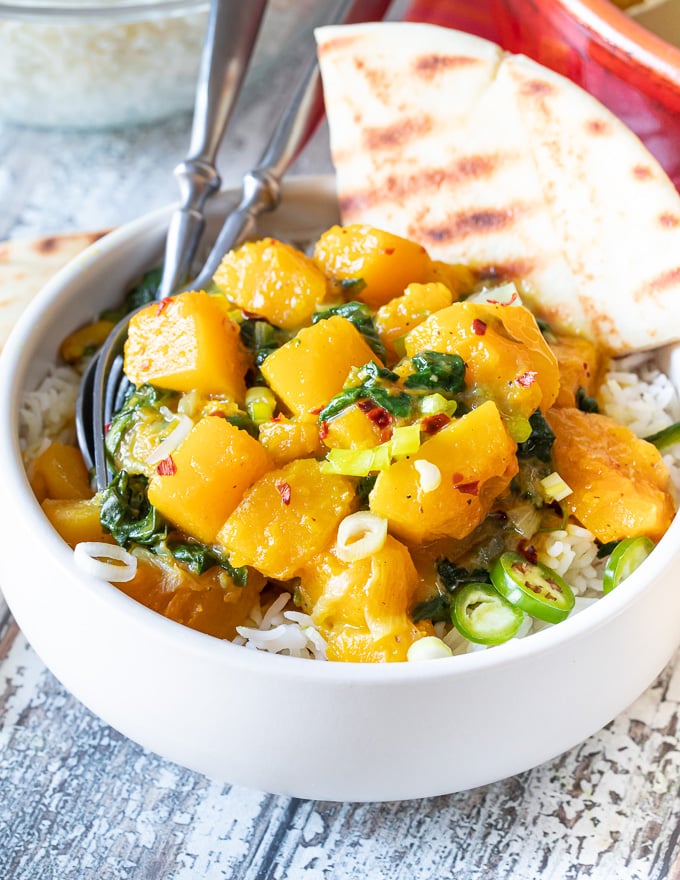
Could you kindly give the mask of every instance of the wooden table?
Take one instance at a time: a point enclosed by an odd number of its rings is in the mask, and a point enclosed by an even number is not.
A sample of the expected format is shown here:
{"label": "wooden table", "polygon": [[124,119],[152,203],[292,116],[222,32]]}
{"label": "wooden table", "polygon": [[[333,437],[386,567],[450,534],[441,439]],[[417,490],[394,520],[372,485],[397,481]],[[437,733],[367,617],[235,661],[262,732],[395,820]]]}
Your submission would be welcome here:
{"label": "wooden table", "polygon": [[[103,724],[64,690],[29,647],[0,598],[0,880],[112,880],[116,878],[210,878],[327,880],[352,877],[371,880],[483,879],[562,880],[579,877],[613,880],[680,878],[680,752],[678,748],[680,656],[636,702],[602,731],[565,755],[534,770],[477,790],[423,801],[360,805],[301,801],[217,783],[157,758]],[[188,118],[180,117],[159,125],[108,133],[59,133],[0,126],[0,239],[112,227],[178,196],[171,170],[187,148]],[[225,184],[234,184],[265,143],[268,116],[278,100],[277,83],[271,84],[237,114],[236,124],[221,153]],[[295,168],[295,172],[331,170],[323,129]],[[395,772],[417,772],[417,768],[395,767]],[[26,576],[50,576],[33,568]]]}

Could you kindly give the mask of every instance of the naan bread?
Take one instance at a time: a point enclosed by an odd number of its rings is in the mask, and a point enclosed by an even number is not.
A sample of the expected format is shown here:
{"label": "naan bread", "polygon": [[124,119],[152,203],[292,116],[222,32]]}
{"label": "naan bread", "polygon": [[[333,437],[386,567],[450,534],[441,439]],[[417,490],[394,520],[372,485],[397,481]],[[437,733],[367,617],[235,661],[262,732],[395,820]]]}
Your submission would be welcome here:
{"label": "naan bread", "polygon": [[586,335],[617,354],[652,348],[680,339],[680,196],[647,149],[615,116],[573,83],[524,57],[509,55],[492,43],[463,33],[424,24],[385,23],[320,28],[317,38],[341,214],[344,223],[367,223],[422,242],[434,259],[472,264],[483,277],[522,280],[523,298],[558,330]]}
{"label": "naan bread", "polygon": [[19,239],[0,242],[0,349],[3,346],[12,328],[20,314],[33,297],[55,273],[74,257],[100,238],[104,233],[77,233],[33,239]]}

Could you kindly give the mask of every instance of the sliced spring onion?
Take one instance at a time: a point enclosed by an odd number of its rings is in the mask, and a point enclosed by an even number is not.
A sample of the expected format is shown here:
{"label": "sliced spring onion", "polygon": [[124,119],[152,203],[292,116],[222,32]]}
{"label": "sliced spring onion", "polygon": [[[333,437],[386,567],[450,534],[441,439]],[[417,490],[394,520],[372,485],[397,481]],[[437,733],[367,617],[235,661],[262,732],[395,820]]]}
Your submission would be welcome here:
{"label": "sliced spring onion", "polygon": [[515,636],[525,620],[525,615],[522,609],[506,600],[492,585],[485,583],[470,583],[462,586],[456,591],[452,607],[452,621],[456,628],[466,639],[477,644],[488,645],[500,644]]}
{"label": "sliced spring onion", "polygon": [[390,453],[393,458],[400,458],[416,453],[420,447],[420,429],[419,422],[411,425],[400,427],[396,427],[389,442]]}
{"label": "sliced spring onion", "polygon": [[541,513],[532,503],[525,502],[507,510],[507,515],[514,529],[525,538],[529,539],[533,537],[539,529],[541,524]]}
{"label": "sliced spring onion", "polygon": [[661,451],[666,449],[680,442],[680,422],[676,422],[668,427],[645,438],[643,438],[654,445]]}
{"label": "sliced spring onion", "polygon": [[441,472],[439,468],[431,462],[424,459],[414,460],[414,466],[419,476],[420,487],[423,492],[427,494],[437,489],[441,483]]}
{"label": "sliced spring onion", "polygon": [[121,583],[130,581],[134,578],[137,568],[137,559],[120,546],[103,542],[79,542],[74,549],[74,559],[78,567],[85,572],[103,580]]}
{"label": "sliced spring onion", "polygon": [[515,442],[520,443],[526,442],[532,434],[532,426],[529,420],[523,417],[517,416],[512,416],[507,421],[507,428],[510,435]]}
{"label": "sliced spring onion", "polygon": [[435,393],[424,396],[420,401],[420,411],[422,415],[433,415],[443,413],[451,417],[455,412],[457,408],[457,402],[454,400],[449,400],[436,391]]}
{"label": "sliced spring onion", "polygon": [[603,573],[603,589],[606,594],[614,589],[618,584],[630,575],[649,555],[654,548],[654,542],[646,536],[639,536],[622,540],[614,549],[608,560]]}
{"label": "sliced spring onion", "polygon": [[170,433],[153,451],[146,459],[147,464],[154,465],[167,458],[186,438],[190,432],[194,424],[192,419],[188,415],[170,413],[170,418],[174,419],[176,423]]}
{"label": "sliced spring onion", "polygon": [[277,403],[276,399],[272,391],[267,386],[253,386],[246,391],[245,401],[247,412],[253,422],[258,425],[270,420],[274,414]]}
{"label": "sliced spring onion", "polygon": [[409,662],[438,659],[449,657],[453,655],[451,648],[443,641],[435,636],[426,636],[412,643],[407,652],[407,659]]}
{"label": "sliced spring onion", "polygon": [[547,501],[560,501],[569,496],[573,491],[557,472],[553,472],[539,481],[540,490]]}
{"label": "sliced spring onion", "polygon": [[335,448],[330,450],[326,458],[321,464],[322,473],[332,473],[350,476],[366,476],[370,473],[387,469],[390,465],[393,458],[401,458],[416,453],[420,447],[420,429],[418,424],[395,428],[391,440],[368,449],[349,449]]}
{"label": "sliced spring onion", "polygon": [[551,623],[561,622],[568,616],[574,605],[574,595],[568,584],[554,571],[541,563],[531,563],[519,553],[505,551],[492,567],[490,574],[493,585],[504,598],[533,617]]}
{"label": "sliced spring onion", "polygon": [[387,535],[387,520],[367,511],[359,511],[345,517],[339,524],[335,548],[336,555],[343,561],[348,562],[358,561],[372,555],[382,549]]}

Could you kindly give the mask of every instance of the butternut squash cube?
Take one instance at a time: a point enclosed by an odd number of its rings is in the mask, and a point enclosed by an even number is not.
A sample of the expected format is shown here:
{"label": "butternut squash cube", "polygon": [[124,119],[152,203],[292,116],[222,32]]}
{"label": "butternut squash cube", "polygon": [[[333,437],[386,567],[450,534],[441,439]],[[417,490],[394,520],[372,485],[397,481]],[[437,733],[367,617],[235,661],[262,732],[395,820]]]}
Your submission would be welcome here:
{"label": "butternut squash cube", "polygon": [[578,521],[604,543],[625,538],[645,535],[657,540],[664,534],[674,516],[674,506],[669,490],[669,473],[661,455],[654,445],[635,436],[630,430],[604,415],[583,412],[575,408],[552,408],[546,417],[555,435],[552,453],[556,470],[573,491],[561,502]]}
{"label": "butternut squash cube", "polygon": [[323,430],[324,435],[323,440],[326,447],[331,448],[356,449],[365,449],[372,448],[384,441],[388,440],[392,433],[390,425],[383,428],[370,419],[369,413],[363,411],[355,404],[342,411],[336,416],[326,422]]}
{"label": "butternut squash cube", "polygon": [[333,226],[320,237],[314,250],[314,259],[329,278],[345,286],[347,299],[365,301],[371,308],[376,309],[396,296],[400,296],[410,282],[427,282],[431,269],[431,262],[426,250],[421,245],[388,232],[365,225],[356,224],[347,226]]}
{"label": "butternut squash cube", "polygon": [[[464,539],[487,515],[495,499],[506,489],[518,470],[515,443],[508,434],[495,403],[488,401],[459,419],[455,419],[422,444],[417,454],[393,463],[388,469],[380,472],[369,498],[370,510],[388,520],[390,532],[408,542],[423,543],[446,537]],[[418,461],[428,462],[439,471],[440,483],[433,489],[429,481],[422,481]]]}
{"label": "butternut squash cube", "polygon": [[272,324],[285,329],[295,329],[309,322],[315,310],[327,298],[328,282],[324,274],[309,257],[289,245],[271,238],[247,243],[226,255],[212,280],[231,302],[248,312],[264,318]]}
{"label": "butternut squash cube", "polygon": [[292,413],[300,419],[315,419],[321,409],[334,396],[341,391],[352,367],[358,367],[377,359],[367,342],[351,322],[341,316],[333,316],[301,330],[295,337],[267,357],[261,365],[261,371],[271,389]]}
{"label": "butternut squash cube", "polygon": [[297,458],[303,458],[319,456],[323,454],[318,425],[314,422],[302,422],[294,420],[290,420],[280,417],[264,423],[259,426],[259,441],[269,453],[276,466],[280,467]]}
{"label": "butternut squash cube", "polygon": [[245,374],[248,367],[248,357],[240,338],[239,326],[228,317],[228,305],[223,298],[200,291],[190,291],[149,306],[132,317],[125,347],[124,362],[126,375],[136,387],[146,383],[183,392],[196,391],[200,394],[228,395],[241,403],[245,394]]}
{"label": "butternut squash cube", "polygon": [[284,580],[291,578],[314,556],[327,547],[334,539],[339,522],[357,506],[353,481],[347,477],[322,473],[318,462],[312,459],[303,459],[291,462],[284,467],[267,473],[254,483],[246,493],[242,501],[225,522],[217,537],[217,543],[229,554],[231,563],[236,566],[246,565],[254,567],[266,577]]}
{"label": "butternut squash cube", "polygon": [[46,498],[65,500],[87,499],[92,497],[93,493],[90,483],[87,469],[79,449],[75,446],[54,441],[34,461],[31,473],[31,483],[37,498],[41,501]]}
{"label": "butternut squash cube", "polygon": [[465,361],[467,390],[462,397],[470,406],[491,398],[505,416],[527,419],[539,408],[545,413],[552,405],[558,393],[560,379],[557,361],[545,340],[532,314],[522,306],[462,301],[434,313],[408,334],[404,343],[408,357],[425,350],[457,354]]}
{"label": "butternut squash cube", "polygon": [[599,355],[596,347],[590,340],[580,337],[561,337],[550,343],[550,347],[557,359],[560,377],[560,383],[559,392],[554,405],[562,407],[576,407],[576,395],[580,387],[590,397],[596,392],[599,378]]}
{"label": "butternut squash cube", "polygon": [[212,544],[224,521],[240,502],[246,489],[273,466],[268,453],[253,437],[218,416],[201,418],[169,458],[159,464],[155,474],[149,479],[148,500],[178,529],[206,544]]}
{"label": "butternut squash cube", "polygon": [[81,542],[97,542],[116,543],[111,534],[103,530],[100,523],[100,503],[96,497],[91,499],[75,499],[63,500],[45,499],[42,504],[42,509],[54,528],[64,540],[72,547]]}
{"label": "butternut squash cube", "polygon": [[452,304],[452,294],[449,288],[442,283],[432,282],[426,284],[412,283],[407,286],[404,294],[396,297],[378,309],[375,318],[376,328],[386,348],[393,360],[398,359],[398,353],[395,347],[395,342],[406,334],[432,314]]}
{"label": "butternut squash cube", "polygon": [[418,576],[408,549],[389,534],[382,548],[369,557],[351,562],[343,562],[330,550],[314,557],[302,571],[299,590],[304,610],[311,615],[328,645],[327,655],[329,660],[359,662],[406,661],[409,647],[414,641],[432,632],[429,624],[414,624],[409,615],[418,581]]}
{"label": "butternut squash cube", "polygon": [[223,639],[232,639],[236,634],[236,627],[245,621],[257,600],[258,595],[264,584],[264,579],[256,572],[249,572],[246,586],[236,586],[222,568],[213,567],[199,575],[193,573],[161,558],[149,554],[139,559],[136,574],[133,580],[115,585],[123,592],[140,603],[170,619],[196,630]]}

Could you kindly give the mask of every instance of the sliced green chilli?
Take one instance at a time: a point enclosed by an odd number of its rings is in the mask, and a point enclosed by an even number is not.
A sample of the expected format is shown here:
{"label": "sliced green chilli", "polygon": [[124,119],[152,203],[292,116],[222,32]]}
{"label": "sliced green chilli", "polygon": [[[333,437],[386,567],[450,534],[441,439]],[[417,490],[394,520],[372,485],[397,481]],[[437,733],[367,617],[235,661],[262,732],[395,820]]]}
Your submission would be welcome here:
{"label": "sliced green chilli", "polygon": [[676,422],[662,430],[644,438],[656,446],[661,452],[674,444],[680,443],[680,422]]}
{"label": "sliced green chilli", "polygon": [[521,609],[532,617],[551,623],[561,622],[568,616],[574,606],[574,595],[568,584],[554,571],[541,563],[532,563],[519,553],[505,551],[493,566],[490,574],[493,585],[511,604]]}
{"label": "sliced green chilli", "polygon": [[458,631],[469,641],[485,645],[495,645],[507,641],[517,633],[525,618],[524,612],[504,599],[493,586],[487,583],[468,583],[456,590],[451,611],[452,621]]}
{"label": "sliced green chilli", "polygon": [[654,543],[649,537],[640,536],[625,539],[618,543],[612,552],[603,572],[603,588],[605,593],[609,592],[632,573],[654,549]]}

